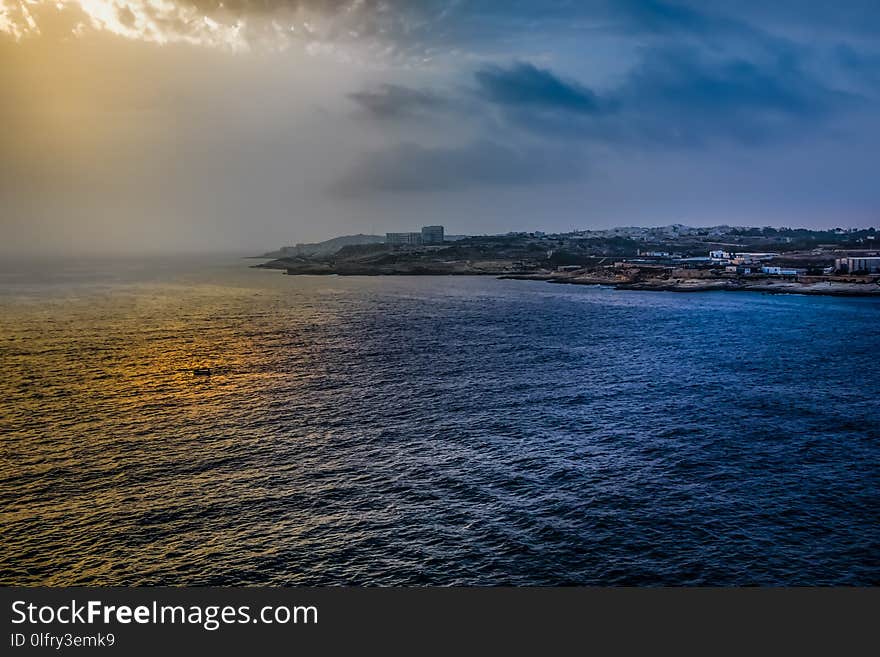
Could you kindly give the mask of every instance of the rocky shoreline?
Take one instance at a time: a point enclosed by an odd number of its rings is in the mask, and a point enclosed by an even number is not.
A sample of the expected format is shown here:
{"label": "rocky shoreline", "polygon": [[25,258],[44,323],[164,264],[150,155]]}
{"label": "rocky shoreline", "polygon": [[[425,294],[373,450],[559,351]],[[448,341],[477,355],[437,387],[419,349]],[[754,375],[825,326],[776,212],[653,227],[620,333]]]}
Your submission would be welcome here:
{"label": "rocky shoreline", "polygon": [[880,285],[873,283],[859,283],[828,281],[801,282],[786,280],[775,280],[769,277],[746,280],[739,278],[715,279],[650,279],[634,282],[623,281],[588,275],[566,275],[551,273],[510,274],[499,276],[500,279],[542,281],[560,284],[606,286],[621,290],[684,292],[727,291],[756,292],[768,294],[790,294],[851,297],[880,297]]}
{"label": "rocky shoreline", "polygon": [[[562,284],[606,286],[621,290],[688,292],[729,291],[850,297],[880,297],[880,274],[864,272],[849,273],[829,267],[835,261],[830,255],[816,255],[812,251],[796,254],[744,253],[759,258],[745,266],[729,266],[725,258],[693,257],[672,257],[669,252],[647,252],[641,256],[641,246],[636,249],[637,256],[595,253],[581,241],[517,236],[471,237],[446,244],[411,246],[376,244],[347,244],[332,253],[300,253],[301,248],[265,255],[270,258],[281,253],[284,257],[271,259],[255,267],[282,270],[288,275],[395,276],[451,276],[480,275],[512,280],[536,280]],[[615,250],[605,242],[601,251]]]}
{"label": "rocky shoreline", "polygon": [[656,291],[691,293],[711,291],[727,291],[758,292],[768,294],[790,294],[849,297],[880,297],[880,284],[865,282],[858,283],[831,281],[800,282],[792,280],[777,280],[767,277],[750,280],[739,278],[709,279],[665,279],[661,278],[632,281],[586,274],[574,275],[556,272],[511,273],[485,262],[480,266],[461,266],[457,263],[446,267],[412,266],[402,266],[378,268],[361,266],[335,267],[327,265],[296,267],[292,268],[273,266],[262,268],[283,269],[289,275],[392,276],[465,276],[470,275],[493,276],[501,280],[528,280],[571,285],[606,286],[619,290]]}

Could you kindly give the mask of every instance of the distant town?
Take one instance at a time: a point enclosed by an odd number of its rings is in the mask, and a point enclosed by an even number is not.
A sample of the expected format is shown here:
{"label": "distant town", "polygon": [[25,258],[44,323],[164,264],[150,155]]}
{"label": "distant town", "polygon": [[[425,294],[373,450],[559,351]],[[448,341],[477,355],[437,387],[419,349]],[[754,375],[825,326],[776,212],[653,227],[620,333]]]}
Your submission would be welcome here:
{"label": "distant town", "polygon": [[711,290],[747,290],[767,292],[872,296],[880,294],[880,249],[875,228],[818,230],[791,228],[714,226],[699,228],[677,224],[661,227],[624,227],[550,234],[537,231],[478,236],[447,235],[441,225],[424,226],[420,231],[338,237],[324,242],[289,246],[264,255],[269,261],[257,267],[282,269],[288,274],[393,275],[492,275],[502,278],[535,280],[584,285],[607,285],[622,289],[690,291]]}

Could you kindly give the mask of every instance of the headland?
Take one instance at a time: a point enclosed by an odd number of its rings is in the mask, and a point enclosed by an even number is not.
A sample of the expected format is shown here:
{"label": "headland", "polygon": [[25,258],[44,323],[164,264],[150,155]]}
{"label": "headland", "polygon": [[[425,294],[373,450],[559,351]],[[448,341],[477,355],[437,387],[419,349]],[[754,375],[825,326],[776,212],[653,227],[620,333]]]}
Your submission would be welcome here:
{"label": "headland", "polygon": [[880,297],[880,252],[875,228],[819,231],[807,229],[748,228],[723,226],[700,228],[674,225],[654,228],[622,228],[554,234],[538,232],[480,236],[444,236],[442,226],[425,227],[421,233],[389,233],[384,237],[372,235],[347,236],[321,243],[285,247],[265,255],[268,261],[255,267],[283,270],[287,275],[489,275],[507,279],[544,281],[565,284],[609,286],[624,290],[693,292],[721,290],[789,294]]}

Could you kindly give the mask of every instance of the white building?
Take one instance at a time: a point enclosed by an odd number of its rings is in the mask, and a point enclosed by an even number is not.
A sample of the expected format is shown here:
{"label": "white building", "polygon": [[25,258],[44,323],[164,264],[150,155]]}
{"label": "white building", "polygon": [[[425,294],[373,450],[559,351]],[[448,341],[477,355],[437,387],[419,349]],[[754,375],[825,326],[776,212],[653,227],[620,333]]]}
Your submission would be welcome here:
{"label": "white building", "polygon": [[394,233],[390,232],[386,234],[386,244],[401,245],[418,245],[422,244],[422,233],[418,232],[404,232]]}
{"label": "white building", "polygon": [[768,260],[778,256],[778,253],[760,252],[740,252],[733,254],[736,261],[741,264],[747,264],[764,260]]}

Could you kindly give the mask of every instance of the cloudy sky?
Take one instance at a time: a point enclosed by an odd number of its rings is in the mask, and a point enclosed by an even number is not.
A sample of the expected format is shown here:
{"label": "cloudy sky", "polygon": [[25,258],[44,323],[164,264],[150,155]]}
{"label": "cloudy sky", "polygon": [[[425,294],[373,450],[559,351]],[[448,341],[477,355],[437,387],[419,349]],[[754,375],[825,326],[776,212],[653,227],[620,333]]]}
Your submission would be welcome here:
{"label": "cloudy sky", "polygon": [[0,0],[0,251],[110,250],[121,251],[257,250],[346,233],[412,229],[439,222],[454,234],[682,223],[697,225],[880,226],[880,4],[875,0],[700,0],[599,0],[530,2],[515,0]]}

